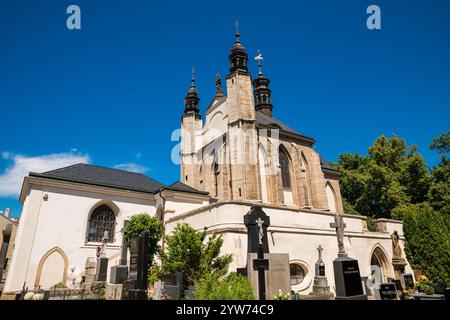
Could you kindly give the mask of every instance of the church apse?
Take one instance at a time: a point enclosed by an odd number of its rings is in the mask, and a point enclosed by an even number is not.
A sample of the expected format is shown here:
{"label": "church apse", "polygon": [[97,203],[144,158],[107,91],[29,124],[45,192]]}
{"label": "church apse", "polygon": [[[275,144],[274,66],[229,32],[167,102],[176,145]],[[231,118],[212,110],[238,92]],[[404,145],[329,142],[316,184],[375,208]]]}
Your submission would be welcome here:
{"label": "church apse", "polygon": [[195,84],[195,75],[192,76],[191,85],[185,99],[185,108],[182,119],[181,154],[181,181],[193,187],[207,192],[218,201],[243,200],[317,210],[329,211],[326,187],[328,181],[335,192],[335,204],[332,209],[342,213],[342,205],[340,196],[337,171],[324,171],[319,154],[313,148],[315,140],[299,133],[273,116],[272,92],[269,86],[271,81],[262,71],[262,51],[258,50],[257,60],[258,74],[253,80],[249,70],[248,57],[237,28],[233,45],[229,57],[230,68],[226,78],[226,91],[222,89],[222,81],[218,73],[215,78],[216,92],[205,113],[205,123],[200,113],[200,97]]}

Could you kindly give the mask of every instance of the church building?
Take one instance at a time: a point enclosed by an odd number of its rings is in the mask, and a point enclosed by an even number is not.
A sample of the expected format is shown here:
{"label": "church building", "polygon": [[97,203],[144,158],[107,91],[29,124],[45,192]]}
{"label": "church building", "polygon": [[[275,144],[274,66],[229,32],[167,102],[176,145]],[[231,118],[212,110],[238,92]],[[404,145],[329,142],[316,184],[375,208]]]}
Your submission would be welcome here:
{"label": "church building", "polygon": [[[24,205],[4,291],[21,290],[23,286],[48,288],[60,282],[70,287],[80,282],[88,259],[96,257],[96,251],[106,230],[108,236],[106,251],[110,267],[119,263],[122,241],[121,230],[125,221],[133,215],[144,212],[164,220],[167,235],[180,223],[188,223],[200,231],[206,226],[209,234],[222,234],[224,238],[223,253],[233,254],[230,272],[247,266],[248,237],[244,217],[254,206],[260,206],[271,222],[267,232],[267,243],[270,253],[289,253],[291,291],[304,295],[312,292],[315,267],[318,257],[317,248],[323,248],[322,258],[326,268],[329,287],[334,291],[333,262],[339,251],[334,224],[336,214],[343,218],[345,225],[343,244],[348,256],[358,260],[362,278],[372,275],[371,266],[379,266],[383,282],[398,275],[393,263],[394,254],[391,235],[395,233],[399,235],[399,246],[403,250],[403,225],[401,221],[382,219],[375,220],[376,231],[369,231],[367,217],[345,214],[339,184],[340,173],[314,150],[315,140],[298,132],[275,117],[277,102],[272,103],[270,80],[262,71],[262,53],[255,58],[258,62],[257,77],[252,77],[248,64],[248,56],[237,31],[229,58],[230,68],[223,85],[221,77],[216,75],[216,91],[203,116],[200,111],[200,97],[193,74],[181,118],[181,160],[179,181],[171,185],[165,185],[141,174],[86,164],[80,164],[43,173],[30,173],[24,180],[20,200]],[[413,273],[408,263],[404,271]],[[290,125],[295,126],[294,119]]]}

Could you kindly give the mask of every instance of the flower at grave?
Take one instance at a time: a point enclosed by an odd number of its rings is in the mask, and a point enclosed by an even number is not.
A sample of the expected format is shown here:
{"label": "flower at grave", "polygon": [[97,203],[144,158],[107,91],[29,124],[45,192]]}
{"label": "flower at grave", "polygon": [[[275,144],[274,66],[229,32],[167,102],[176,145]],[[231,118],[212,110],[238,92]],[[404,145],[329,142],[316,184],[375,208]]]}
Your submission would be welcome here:
{"label": "flower at grave", "polygon": [[35,292],[29,292],[25,294],[24,299],[25,300],[31,300],[35,294],[33,293]]}
{"label": "flower at grave", "polygon": [[43,300],[44,298],[44,294],[34,294],[31,300]]}
{"label": "flower at grave", "polygon": [[288,294],[290,293],[283,294],[282,290],[280,289],[279,288],[278,294],[273,297],[274,300],[289,300],[290,295]]}

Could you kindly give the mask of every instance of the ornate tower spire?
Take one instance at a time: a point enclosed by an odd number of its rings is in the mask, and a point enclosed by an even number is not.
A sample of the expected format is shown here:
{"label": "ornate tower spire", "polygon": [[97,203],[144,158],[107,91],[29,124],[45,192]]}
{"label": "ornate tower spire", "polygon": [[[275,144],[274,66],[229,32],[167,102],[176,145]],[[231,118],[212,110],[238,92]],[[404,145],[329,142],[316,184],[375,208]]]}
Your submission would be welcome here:
{"label": "ornate tower spire", "polygon": [[262,70],[262,61],[263,59],[261,50],[258,50],[258,54],[255,58],[258,63],[258,77],[253,80],[254,89],[255,109],[271,117],[272,115],[272,111],[273,107],[271,99],[271,91],[269,87],[270,81],[268,78],[263,75]]}
{"label": "ornate tower spire", "polygon": [[233,74],[234,72],[238,71],[242,73],[248,74],[247,61],[248,63],[248,57],[244,47],[240,42],[239,23],[240,22],[236,21],[235,43],[231,50],[231,54],[229,56],[230,66],[231,64],[229,75]]}
{"label": "ornate tower spire", "polygon": [[215,97],[223,97],[224,94],[223,93],[221,78],[220,74],[218,72],[216,75],[216,81],[215,79],[216,86],[216,90]]}
{"label": "ornate tower spire", "polygon": [[240,21],[236,20],[235,25],[235,36],[236,40],[235,41],[236,45],[239,44],[240,44],[240,38],[239,40],[240,35],[239,30],[239,22]]}
{"label": "ornate tower spire", "polygon": [[184,114],[191,112],[198,114],[199,110],[199,102],[200,100],[198,96],[198,92],[195,85],[195,69],[193,66],[192,70],[191,85],[190,89],[189,89],[185,99],[185,109]]}

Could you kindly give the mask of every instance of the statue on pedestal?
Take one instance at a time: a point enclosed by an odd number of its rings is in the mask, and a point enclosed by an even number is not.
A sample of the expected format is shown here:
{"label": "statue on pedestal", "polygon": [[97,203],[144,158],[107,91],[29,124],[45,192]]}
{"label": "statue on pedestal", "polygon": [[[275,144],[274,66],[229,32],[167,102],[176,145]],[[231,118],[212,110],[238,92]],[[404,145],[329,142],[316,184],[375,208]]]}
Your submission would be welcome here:
{"label": "statue on pedestal", "polygon": [[403,257],[402,250],[400,244],[400,239],[397,231],[394,231],[391,236],[392,242],[392,249],[393,253],[392,262],[394,269],[395,273],[395,277],[396,279],[400,279],[400,275],[404,272],[404,268],[407,264],[406,260]]}

